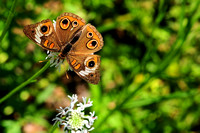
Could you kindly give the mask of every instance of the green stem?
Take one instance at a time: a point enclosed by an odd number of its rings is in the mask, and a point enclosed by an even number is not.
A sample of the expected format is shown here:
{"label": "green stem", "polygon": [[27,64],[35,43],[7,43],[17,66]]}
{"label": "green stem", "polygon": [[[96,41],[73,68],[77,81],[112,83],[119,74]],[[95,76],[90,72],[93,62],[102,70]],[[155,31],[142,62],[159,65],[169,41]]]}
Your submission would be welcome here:
{"label": "green stem", "polygon": [[14,0],[12,4],[12,6],[7,19],[6,22],[6,24],[2,33],[0,37],[0,44],[3,39],[7,31],[12,20],[14,15],[14,11],[16,6],[17,0]]}
{"label": "green stem", "polygon": [[10,97],[18,91],[27,85],[31,83],[40,75],[50,66],[50,62],[48,61],[42,69],[41,69],[31,77],[27,80],[15,88],[10,92],[6,95],[0,99],[0,104]]}
{"label": "green stem", "polygon": [[51,128],[49,133],[53,133],[58,126],[59,122],[58,122],[54,124]]}

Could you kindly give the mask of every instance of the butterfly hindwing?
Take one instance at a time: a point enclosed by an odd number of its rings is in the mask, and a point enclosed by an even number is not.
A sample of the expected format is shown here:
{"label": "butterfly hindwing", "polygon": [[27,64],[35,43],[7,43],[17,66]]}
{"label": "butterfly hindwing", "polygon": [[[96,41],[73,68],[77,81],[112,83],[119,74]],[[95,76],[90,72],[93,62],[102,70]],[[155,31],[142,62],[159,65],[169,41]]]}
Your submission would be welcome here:
{"label": "butterfly hindwing", "polygon": [[69,64],[72,69],[82,78],[88,82],[94,84],[98,84],[98,83],[100,79],[100,56],[98,55],[81,55],[78,54],[74,55],[69,55],[66,57]]}

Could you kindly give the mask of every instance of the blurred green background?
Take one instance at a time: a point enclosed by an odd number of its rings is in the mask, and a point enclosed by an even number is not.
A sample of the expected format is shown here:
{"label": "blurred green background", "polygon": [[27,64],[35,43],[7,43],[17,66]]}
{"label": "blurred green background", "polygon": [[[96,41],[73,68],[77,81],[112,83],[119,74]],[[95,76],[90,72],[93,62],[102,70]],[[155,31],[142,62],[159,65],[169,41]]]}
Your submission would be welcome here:
{"label": "blurred green background", "polygon": [[[66,96],[76,93],[79,97],[81,101],[82,96],[90,97],[94,102],[91,111],[95,111],[98,118],[95,122],[95,133],[152,133],[188,133],[190,132],[195,133],[200,132],[200,55],[200,11],[199,0],[89,0],[62,0],[58,1],[54,0],[0,0],[0,96],[1,98],[41,69],[46,63],[38,63],[46,58],[46,51],[35,44],[23,34],[23,26],[35,23],[45,19],[55,20],[61,14],[65,12],[75,13],[96,27],[102,35],[104,39],[104,46],[102,50],[96,54],[101,55],[101,82],[97,85],[93,85],[89,84],[80,78],[73,72],[69,72],[70,79],[66,79],[65,72],[67,69],[67,65],[63,65],[61,72],[52,67],[50,67],[35,80],[37,81],[28,85],[0,104],[0,132],[11,133],[44,133],[49,131],[53,124],[52,120],[56,114],[56,108],[63,107],[69,105],[69,100]],[[63,131],[57,128],[54,132],[59,133]]]}

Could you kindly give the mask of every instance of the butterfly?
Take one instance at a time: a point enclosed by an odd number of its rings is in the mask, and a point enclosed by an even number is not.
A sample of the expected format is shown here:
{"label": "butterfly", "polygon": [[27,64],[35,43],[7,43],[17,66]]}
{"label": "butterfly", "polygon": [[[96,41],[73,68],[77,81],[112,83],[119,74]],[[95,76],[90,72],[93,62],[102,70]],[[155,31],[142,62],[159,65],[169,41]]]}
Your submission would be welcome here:
{"label": "butterfly", "polygon": [[100,79],[100,56],[93,53],[101,50],[104,44],[102,36],[95,27],[90,24],[86,24],[85,20],[78,16],[72,13],[64,13],[57,17],[54,23],[49,19],[44,20],[35,24],[28,25],[24,27],[24,34],[31,40],[44,49],[53,52],[59,52],[58,58],[62,59],[66,59],[70,67],[83,79],[90,83],[94,84],[98,84]]}

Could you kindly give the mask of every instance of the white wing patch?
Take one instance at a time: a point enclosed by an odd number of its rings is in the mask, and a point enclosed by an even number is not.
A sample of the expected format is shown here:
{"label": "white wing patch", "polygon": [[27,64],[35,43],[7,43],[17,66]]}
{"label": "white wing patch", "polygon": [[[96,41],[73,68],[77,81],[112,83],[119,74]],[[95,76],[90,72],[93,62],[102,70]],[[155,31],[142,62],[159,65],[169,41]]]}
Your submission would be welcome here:
{"label": "white wing patch", "polygon": [[95,71],[95,69],[91,69],[87,67],[85,67],[85,70],[82,70],[78,73],[83,76],[87,75],[91,73],[94,73]]}
{"label": "white wing patch", "polygon": [[56,22],[57,21],[53,20],[53,25],[55,32],[56,30]]}
{"label": "white wing patch", "polygon": [[40,25],[36,28],[35,41],[40,44],[41,42],[40,36],[41,38],[43,35],[40,31]]}
{"label": "white wing patch", "polygon": [[[95,64],[95,66],[91,68],[85,67],[85,69],[86,70],[82,70],[78,73],[83,76],[87,75],[91,73],[94,73],[98,66]],[[86,66],[87,61],[93,57],[87,57],[84,63],[85,66]]]}
{"label": "white wing patch", "polygon": [[[41,24],[36,27],[35,41],[40,44],[41,42],[41,38],[40,37],[44,36],[44,34],[43,35],[40,31],[40,27],[41,29],[42,24]],[[46,35],[45,36],[49,36],[52,32],[52,28],[50,28],[50,30],[48,34],[45,34]],[[55,27],[54,26],[54,28],[55,28]]]}

